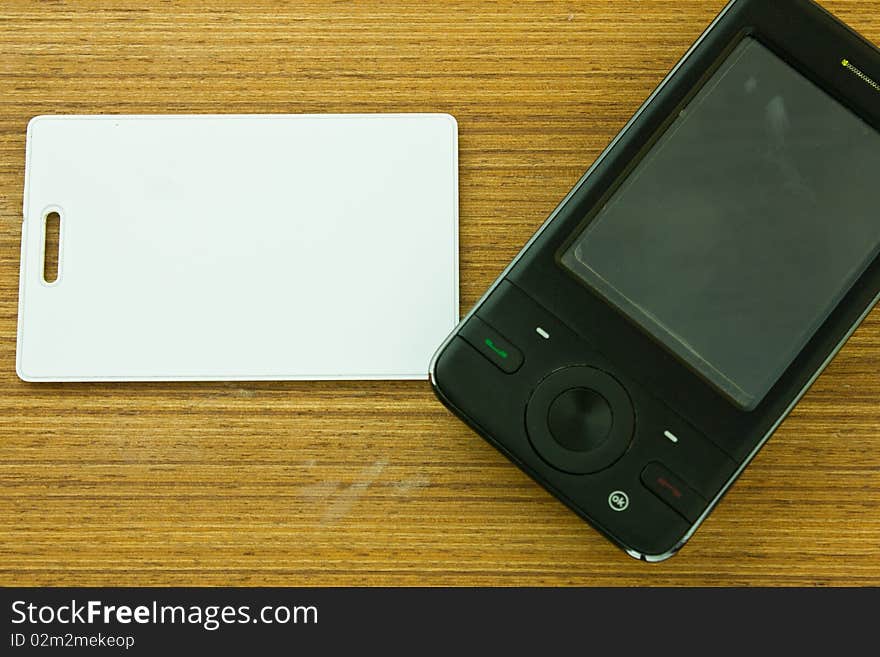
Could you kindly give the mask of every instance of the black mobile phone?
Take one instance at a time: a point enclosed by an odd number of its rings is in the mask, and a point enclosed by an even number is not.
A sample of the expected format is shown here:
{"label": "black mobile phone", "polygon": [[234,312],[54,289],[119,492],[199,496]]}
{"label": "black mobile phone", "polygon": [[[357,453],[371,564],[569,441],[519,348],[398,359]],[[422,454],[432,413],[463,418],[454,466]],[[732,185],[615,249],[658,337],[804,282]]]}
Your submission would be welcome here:
{"label": "black mobile phone", "polygon": [[877,301],[880,290],[880,214],[876,198],[880,166],[880,51],[809,0],[732,0],[676,66],[435,354],[430,375],[437,396],[456,414],[568,506],[636,558],[654,562],[670,557],[684,544]]}

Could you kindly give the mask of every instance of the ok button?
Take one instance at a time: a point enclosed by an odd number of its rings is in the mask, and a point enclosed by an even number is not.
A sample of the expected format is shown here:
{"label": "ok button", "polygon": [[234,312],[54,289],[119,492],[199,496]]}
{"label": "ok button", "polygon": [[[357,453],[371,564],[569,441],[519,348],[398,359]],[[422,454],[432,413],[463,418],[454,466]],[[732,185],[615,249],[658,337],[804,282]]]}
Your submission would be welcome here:
{"label": "ok button", "polygon": [[533,392],[526,410],[526,427],[531,445],[544,461],[558,470],[573,474],[590,474],[606,469],[619,459],[627,450],[632,440],[635,426],[633,407],[628,394],[616,378],[604,371],[588,366],[571,366],[553,372],[540,382]]}

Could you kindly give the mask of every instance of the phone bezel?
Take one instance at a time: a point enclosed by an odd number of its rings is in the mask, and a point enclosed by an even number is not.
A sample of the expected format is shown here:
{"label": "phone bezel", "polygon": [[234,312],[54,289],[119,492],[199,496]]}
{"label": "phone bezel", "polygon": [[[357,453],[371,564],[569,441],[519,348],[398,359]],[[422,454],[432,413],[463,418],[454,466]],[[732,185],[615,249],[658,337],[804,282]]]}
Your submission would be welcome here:
{"label": "phone bezel", "polygon": [[[787,52],[786,45],[801,39],[809,44],[794,51],[808,53],[804,63],[790,57],[785,60],[876,128],[880,121],[877,90],[840,65],[845,57],[873,78],[880,77],[880,51],[810,0],[778,0],[772,4],[757,0],[731,0],[628,122],[437,350],[429,366],[429,379],[438,398],[482,436],[633,557],[652,562],[665,560],[675,554],[689,539],[880,298],[880,262],[875,260],[782,379],[754,411],[740,411],[692,373],[683,372],[686,368],[630,322],[588,291],[555,262],[555,254],[586,214],[647,139],[699,83],[740,34],[756,34],[777,53]],[[595,521],[590,510],[575,503],[558,486],[540,474],[539,469],[512,454],[503,436],[494,436],[483,427],[482,420],[451,401],[460,396],[455,373],[447,370],[438,381],[438,365],[463,328],[507,279],[597,347],[602,347],[592,326],[598,320],[621,365],[640,374],[640,384],[739,463],[702,514],[671,548],[655,555],[623,541],[614,530]],[[669,385],[684,375],[697,378],[700,386]],[[580,298],[585,304],[571,303]]]}

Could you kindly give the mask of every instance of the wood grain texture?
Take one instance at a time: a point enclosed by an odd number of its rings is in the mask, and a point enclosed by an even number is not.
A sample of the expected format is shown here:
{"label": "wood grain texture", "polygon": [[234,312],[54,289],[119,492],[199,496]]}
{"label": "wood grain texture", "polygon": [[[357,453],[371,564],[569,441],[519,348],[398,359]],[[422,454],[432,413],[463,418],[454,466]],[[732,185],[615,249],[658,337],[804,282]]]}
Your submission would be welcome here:
{"label": "wood grain texture", "polygon": [[[247,585],[416,584],[586,585],[880,584],[880,312],[873,313],[680,555],[658,566],[633,562],[569,512],[443,409],[425,383],[27,384],[15,378],[14,363],[25,126],[30,117],[42,113],[451,112],[460,124],[462,309],[469,308],[713,17],[724,0],[627,0],[403,3],[391,2],[109,2],[5,0],[0,9],[0,534],[0,585],[235,584]],[[874,42],[880,42],[880,14],[876,0],[827,0],[824,5]]]}

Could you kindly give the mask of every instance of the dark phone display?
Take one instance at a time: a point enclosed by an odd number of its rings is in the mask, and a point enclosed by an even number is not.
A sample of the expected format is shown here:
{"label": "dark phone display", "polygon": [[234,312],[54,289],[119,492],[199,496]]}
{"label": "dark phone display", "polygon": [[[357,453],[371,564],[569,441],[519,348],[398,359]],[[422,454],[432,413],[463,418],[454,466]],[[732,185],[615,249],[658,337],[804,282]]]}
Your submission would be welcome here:
{"label": "dark phone display", "polygon": [[750,410],[760,402],[880,250],[880,134],[753,38],[746,38],[737,46],[563,254],[560,262],[741,408]]}

